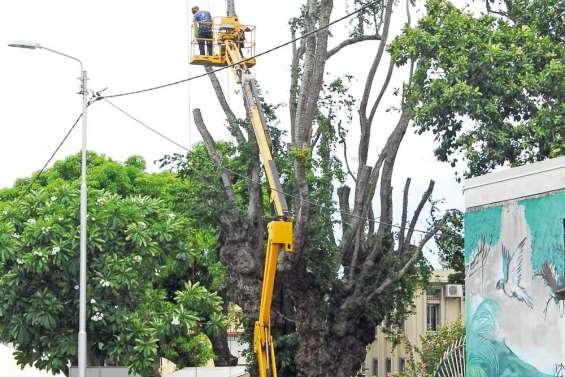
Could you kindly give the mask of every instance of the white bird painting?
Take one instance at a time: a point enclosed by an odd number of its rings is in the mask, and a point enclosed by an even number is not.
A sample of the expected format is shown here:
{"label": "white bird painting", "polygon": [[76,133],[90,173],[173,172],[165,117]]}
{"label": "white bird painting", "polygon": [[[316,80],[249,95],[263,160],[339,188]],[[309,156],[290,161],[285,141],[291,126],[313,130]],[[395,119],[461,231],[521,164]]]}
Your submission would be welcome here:
{"label": "white bird painting", "polygon": [[532,299],[521,285],[524,248],[526,241],[525,237],[517,246],[515,251],[511,255],[509,250],[502,244],[502,277],[498,281],[496,285],[496,289],[501,289],[509,297],[524,303],[533,310],[533,303]]}

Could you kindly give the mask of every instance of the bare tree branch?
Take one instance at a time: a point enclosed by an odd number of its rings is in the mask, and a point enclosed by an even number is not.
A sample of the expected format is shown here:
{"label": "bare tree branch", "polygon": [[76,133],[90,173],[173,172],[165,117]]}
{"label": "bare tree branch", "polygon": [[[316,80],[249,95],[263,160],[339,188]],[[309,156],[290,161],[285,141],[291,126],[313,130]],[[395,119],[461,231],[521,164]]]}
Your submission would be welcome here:
{"label": "bare tree branch", "polygon": [[357,179],[353,173],[350,167],[347,154],[347,147],[345,139],[343,142],[343,151],[345,164],[349,175],[350,175],[354,182],[357,182]]}
{"label": "bare tree branch", "polygon": [[337,189],[338,200],[340,209],[340,213],[342,221],[342,229],[346,229],[349,225],[350,221],[350,214],[349,197],[351,189],[345,185]]}
{"label": "bare tree branch", "polygon": [[328,51],[327,55],[328,59],[339,52],[343,48],[360,42],[374,40],[381,40],[381,36],[379,34],[375,34],[373,35],[364,35],[350,38],[343,41],[333,48]]}
{"label": "bare tree branch", "polygon": [[374,119],[374,117],[382,99],[390,82],[391,78],[395,65],[393,60],[391,59],[388,70],[386,75],[385,80],[377,97],[371,109],[370,114],[367,121],[369,125],[371,125]]}
{"label": "bare tree branch", "polygon": [[372,206],[370,206],[368,216],[368,235],[370,235],[374,234],[375,228],[375,223],[376,221],[374,217],[374,211]]}
{"label": "bare tree branch", "polygon": [[405,229],[407,220],[407,212],[410,183],[411,183],[411,178],[407,178],[405,184],[403,194],[403,203],[400,228],[399,231],[398,250],[402,250],[404,246]]}
{"label": "bare tree branch", "polygon": [[205,69],[209,77],[217,98],[229,124],[231,129],[239,144],[244,144],[246,140],[237,122],[237,118],[233,112],[227,101],[220,83],[218,79],[211,66],[204,66]]}
{"label": "bare tree branch", "polygon": [[370,204],[371,199],[373,198],[380,175],[380,169],[383,165],[386,159],[395,157],[401,142],[404,136],[410,121],[413,115],[409,107],[403,104],[400,118],[395,128],[389,137],[377,161],[376,165],[373,169],[367,186],[365,196],[366,200],[363,202],[365,206],[361,212],[366,213]]}
{"label": "bare tree branch", "polygon": [[[302,43],[298,49],[295,42],[293,42],[292,47],[291,75],[291,83],[289,93],[289,107],[291,126],[291,139],[293,143],[295,139],[296,119],[296,115],[298,103],[297,97],[299,90],[299,81],[300,71],[299,62],[305,51],[305,47]],[[296,33],[292,29],[291,36],[293,40],[296,38]]]}
{"label": "bare tree branch", "polygon": [[430,182],[428,188],[422,197],[417,207],[411,220],[405,240],[403,249],[400,250],[401,253],[403,253],[407,250],[407,246],[410,244],[412,236],[416,227],[416,225],[422,210],[425,204],[431,196],[435,183],[432,179]]}
{"label": "bare tree branch", "polygon": [[411,0],[406,0],[406,8],[407,22],[406,22],[408,26],[411,26],[411,14],[410,10]]}
{"label": "bare tree branch", "polygon": [[358,158],[360,167],[367,164],[367,158],[370,139],[370,133],[372,125],[367,117],[367,107],[377,69],[380,64],[387,43],[393,8],[394,0],[387,0],[385,10],[382,36],[377,53],[374,59],[367,76],[358,111],[360,119],[361,132],[360,141],[358,149]]}
{"label": "bare tree branch", "polygon": [[322,127],[318,127],[315,132],[313,138],[312,136],[311,148],[314,149],[314,148],[317,144],[322,134]]}
{"label": "bare tree branch", "polygon": [[[329,30],[325,29],[322,31],[305,38],[305,49],[304,62],[302,68],[301,82],[296,109],[296,114],[294,123],[293,142],[294,147],[305,153],[305,148],[309,146],[312,125],[317,109],[318,101],[323,82],[325,68]],[[302,255],[302,248],[304,241],[304,230],[308,221],[310,212],[309,197],[309,188],[306,176],[305,158],[299,158],[294,161],[294,170],[296,182],[295,186],[297,194],[295,201],[296,213],[294,231],[294,248],[298,251],[298,255]],[[322,26],[328,25],[333,7],[333,0],[307,0],[305,16],[305,32],[314,30],[317,22]]]}
{"label": "bare tree branch", "polygon": [[351,243],[355,234],[356,234],[358,229],[365,224],[366,220],[362,217],[360,208],[363,208],[363,204],[365,199],[364,193],[372,170],[370,166],[364,166],[364,168],[360,170],[360,174],[358,174],[357,179],[356,190],[354,198],[353,214],[350,217],[350,225],[344,232],[342,239],[342,243],[340,247],[342,255],[340,259],[343,259],[343,254],[351,247]]}
{"label": "bare tree branch", "polygon": [[194,121],[202,137],[206,147],[210,155],[220,169],[220,174],[225,191],[229,202],[234,205],[236,204],[235,194],[233,188],[231,175],[223,166],[223,162],[222,157],[215,147],[215,142],[211,135],[208,131],[202,117],[200,109],[197,108],[193,110]]}
{"label": "bare tree branch", "polygon": [[385,14],[385,18],[381,40],[378,51],[372,64],[366,79],[365,86],[362,94],[359,112],[364,117],[366,117],[366,110],[374,79],[376,72],[382,58],[383,54],[385,50],[386,44],[388,37],[393,6],[394,0],[387,0]]}
{"label": "bare tree branch", "polygon": [[445,223],[447,219],[447,213],[439,222],[435,224],[433,228],[426,234],[415,249],[411,256],[398,273],[392,276],[387,277],[380,286],[371,293],[367,298],[367,302],[370,302],[375,296],[380,294],[387,288],[392,284],[402,279],[407,272],[414,263],[421,257],[423,248],[428,241],[432,238]]}
{"label": "bare tree branch", "polygon": [[361,245],[361,235],[359,231],[355,238],[355,244],[353,253],[350,265],[348,282],[347,287],[347,289],[350,289],[355,283],[355,279],[354,279],[356,272],[357,266],[357,262],[359,258],[359,254]]}

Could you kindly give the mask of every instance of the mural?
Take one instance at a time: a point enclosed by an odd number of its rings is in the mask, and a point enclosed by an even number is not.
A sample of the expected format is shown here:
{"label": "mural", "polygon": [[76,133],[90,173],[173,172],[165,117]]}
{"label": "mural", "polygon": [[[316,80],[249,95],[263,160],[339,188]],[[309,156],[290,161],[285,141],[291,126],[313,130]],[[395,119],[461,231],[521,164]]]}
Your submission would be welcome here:
{"label": "mural", "polygon": [[514,201],[509,201],[496,206],[476,208],[468,211],[465,216],[466,310],[467,338],[467,374],[472,377],[536,377],[565,376],[565,191]]}

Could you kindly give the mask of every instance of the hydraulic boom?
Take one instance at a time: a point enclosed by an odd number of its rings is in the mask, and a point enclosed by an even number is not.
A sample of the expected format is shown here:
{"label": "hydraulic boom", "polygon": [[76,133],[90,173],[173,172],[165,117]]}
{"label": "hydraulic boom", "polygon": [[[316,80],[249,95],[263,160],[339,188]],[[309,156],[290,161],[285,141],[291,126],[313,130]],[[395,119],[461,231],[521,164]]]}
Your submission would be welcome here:
{"label": "hydraulic boom", "polygon": [[270,199],[272,210],[272,220],[268,225],[266,255],[262,287],[259,316],[254,328],[254,349],[257,355],[260,377],[277,377],[275,354],[271,333],[270,318],[271,308],[278,256],[281,250],[285,252],[292,252],[293,243],[292,222],[289,216],[287,203],[281,186],[279,174],[271,153],[271,145],[255,81],[252,77],[249,68],[256,63],[254,59],[245,59],[240,51],[245,44],[244,32],[250,27],[245,27],[240,24],[236,17],[222,17],[220,23],[214,26],[213,40],[219,44],[219,54],[209,56],[201,55],[194,56],[192,64],[207,64],[223,66],[229,66],[233,73],[237,83],[241,85],[243,95],[249,115],[270,189]]}

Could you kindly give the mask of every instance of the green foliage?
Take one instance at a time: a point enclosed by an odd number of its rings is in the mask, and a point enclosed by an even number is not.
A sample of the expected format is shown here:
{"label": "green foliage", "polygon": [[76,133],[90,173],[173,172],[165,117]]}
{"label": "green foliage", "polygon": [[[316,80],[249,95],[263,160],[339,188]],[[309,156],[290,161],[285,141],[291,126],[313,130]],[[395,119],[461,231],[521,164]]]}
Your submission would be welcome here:
{"label": "green foliage", "polygon": [[408,339],[404,337],[402,341],[410,358],[407,361],[407,367],[404,373],[400,373],[399,377],[433,377],[435,369],[446,351],[449,347],[462,338],[465,334],[465,327],[462,321],[459,320],[449,325],[441,327],[436,332],[428,332],[420,337],[421,349],[411,344]]}
{"label": "green foliage", "polygon": [[565,45],[563,41],[563,3],[558,0],[512,1],[512,11],[503,17],[482,16],[476,17],[442,0],[429,0],[426,5],[427,13],[414,28],[407,28],[388,48],[398,65],[406,64],[410,60],[417,61],[417,68],[407,95],[415,113],[415,125],[420,133],[430,131],[434,133],[439,144],[435,152],[439,160],[451,162],[454,167],[461,157],[467,161],[467,177],[483,174],[502,164],[516,165],[565,154],[565,103],[562,96],[565,91]]}
{"label": "green foliage", "polygon": [[[151,375],[159,357],[166,357],[180,366],[201,365],[214,356],[206,336],[215,334],[226,326],[226,319],[222,312],[222,299],[210,290],[223,289],[225,272],[213,252],[218,241],[212,228],[200,226],[182,212],[174,199],[177,192],[187,185],[169,173],[148,174],[143,171],[145,164],[140,157],[132,157],[123,165],[101,156],[89,153],[88,228],[88,301],[87,312],[88,350],[92,361],[100,363],[107,359],[130,367],[131,371],[144,376]],[[19,365],[31,365],[54,372],[65,370],[68,360],[76,361],[76,334],[78,327],[79,215],[80,158],[77,154],[57,163],[39,178],[29,194],[19,198],[30,179],[19,180],[14,188],[0,190],[0,292],[1,341],[14,343]],[[190,282],[195,279],[203,282],[206,286]]]}
{"label": "green foliage", "polygon": [[450,283],[457,284],[464,284],[465,280],[464,249],[463,223],[464,215],[462,211],[455,209],[447,211],[447,219],[445,223],[434,236],[435,241],[438,248],[440,260],[449,268],[456,272],[450,274],[448,278]]}

